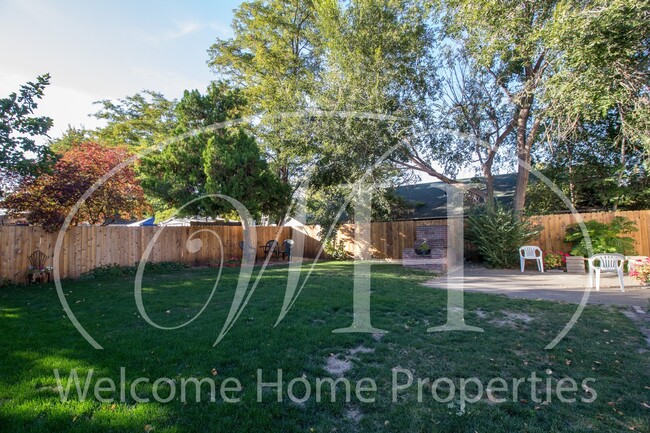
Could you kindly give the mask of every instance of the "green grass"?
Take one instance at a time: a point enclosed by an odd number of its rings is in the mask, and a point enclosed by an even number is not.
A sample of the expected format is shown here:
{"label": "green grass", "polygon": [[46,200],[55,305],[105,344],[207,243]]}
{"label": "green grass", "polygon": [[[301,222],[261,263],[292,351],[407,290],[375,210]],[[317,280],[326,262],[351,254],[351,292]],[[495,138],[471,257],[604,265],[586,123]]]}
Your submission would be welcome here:
{"label": "green grass", "polygon": [[[145,432],[279,431],[286,432],[507,432],[650,431],[650,360],[640,333],[616,308],[588,306],[571,332],[553,351],[544,349],[574,313],[575,305],[538,301],[512,300],[499,296],[465,293],[466,323],[484,328],[484,333],[452,332],[426,333],[428,327],[445,323],[446,292],[419,285],[431,276],[406,270],[394,265],[373,266],[372,325],[390,331],[379,340],[368,334],[333,334],[332,330],[350,325],[352,318],[352,265],[348,263],[319,264],[293,309],[278,326],[274,327],[284,296],[288,268],[279,265],[268,269],[239,320],[217,347],[212,346],[226,318],[235,289],[239,269],[225,269],[214,299],[197,321],[176,330],[164,331],[148,325],[139,315],[133,297],[133,276],[104,276],[89,280],[63,282],[67,300],[82,324],[105,349],[95,351],[75,329],[64,313],[53,285],[4,288],[0,294],[0,430],[16,432]],[[579,401],[589,396],[582,389],[574,393],[577,403],[560,403],[555,396],[548,404],[532,401],[529,384],[521,385],[517,400],[494,404],[485,398],[462,408],[458,395],[449,404],[437,403],[426,390],[419,403],[416,383],[392,401],[391,386],[393,368],[409,369],[416,378],[450,378],[458,385],[460,378],[478,378],[485,385],[491,378],[526,378],[533,372],[556,387],[558,379],[569,376],[579,382],[592,376],[597,397],[593,404]],[[151,319],[164,326],[180,325],[198,312],[212,289],[217,269],[190,269],[161,274],[146,273],[143,286],[144,304]],[[315,380],[330,376],[325,369],[327,356],[345,354],[361,345],[375,351],[352,356],[352,369],[344,375],[353,383],[366,376],[377,383],[374,403],[361,403],[354,394],[348,404],[340,393],[332,404],[326,391],[321,402],[315,401]],[[167,377],[179,382],[190,377],[214,379],[217,387],[216,402],[210,402],[207,387],[202,390],[201,402],[195,403],[193,386],[185,404],[177,398],[168,403],[137,403],[128,393],[132,381],[141,376],[153,379]],[[73,389],[73,398],[62,403],[53,370],[58,369],[65,382],[72,368],[84,377],[91,368],[94,372],[90,394],[98,376],[120,381],[120,368],[125,367],[127,387],[126,402],[120,402],[119,391],[101,394],[117,402],[79,401]],[[271,390],[264,391],[262,402],[257,402],[257,369],[263,369],[263,381],[271,381],[282,368],[285,382],[282,403]],[[289,380],[304,376],[312,386],[312,397],[303,404],[293,403],[286,394]],[[225,403],[219,394],[219,384],[228,377],[238,378],[244,390],[237,394],[241,403]],[[139,397],[152,397],[151,383],[136,386]],[[525,314],[533,320],[512,319],[511,313]],[[302,394],[302,385],[295,385],[296,394]],[[468,386],[468,395],[477,390]],[[499,394],[511,399],[511,393]]]}

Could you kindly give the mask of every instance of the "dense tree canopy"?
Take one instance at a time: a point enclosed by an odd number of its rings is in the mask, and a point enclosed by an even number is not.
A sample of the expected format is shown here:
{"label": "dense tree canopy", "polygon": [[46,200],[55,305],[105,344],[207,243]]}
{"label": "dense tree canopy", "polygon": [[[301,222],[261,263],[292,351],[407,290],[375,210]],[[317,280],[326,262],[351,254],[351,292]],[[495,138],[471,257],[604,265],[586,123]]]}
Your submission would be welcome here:
{"label": "dense tree canopy", "polygon": [[[246,105],[241,92],[231,89],[224,83],[212,83],[204,95],[195,90],[186,92],[175,108],[176,127],[174,133],[177,138],[172,140],[161,150],[144,157],[141,163],[140,172],[144,189],[158,210],[175,211],[192,200],[207,194],[226,194],[242,202],[255,217],[260,217],[262,213],[278,217],[286,212],[289,190],[268,167],[253,137],[246,133],[242,127],[234,126],[212,129],[215,124],[239,118]],[[206,199],[197,201],[182,209],[184,214],[200,215],[225,216],[232,213],[233,209],[225,200]]]}
{"label": "dense tree canopy", "polygon": [[[51,173],[25,179],[17,190],[7,197],[2,203],[12,214],[27,213],[27,218],[30,223],[42,225],[49,230],[58,229],[77,202],[95,183],[119,164],[127,160],[132,155],[124,147],[107,147],[90,142],[78,145],[63,153],[53,167]],[[140,218],[151,211],[138,181],[133,166],[126,166],[105,181],[82,203],[71,222],[72,226],[81,223],[99,224],[108,218],[120,217],[125,219]]]}
{"label": "dense tree canopy", "polygon": [[[179,101],[149,90],[115,101],[104,100],[95,116],[108,124],[95,130],[70,127],[51,147],[60,152],[75,148],[77,143],[92,140],[106,146],[124,146],[136,151],[154,147],[136,169],[144,190],[159,215],[171,213],[196,197],[216,193],[227,194],[243,202],[256,216],[271,215],[277,220],[289,205],[289,196],[311,175],[310,212],[327,220],[345,195],[346,188],[370,168],[375,187],[376,219],[388,217],[403,206],[385,187],[411,179],[412,173],[423,173],[453,184],[459,173],[473,170],[485,180],[487,191],[469,190],[473,198],[491,203],[493,170],[519,167],[514,209],[541,212],[563,209],[564,204],[550,196],[539,181],[529,185],[526,164],[533,165],[558,184],[577,208],[641,208],[648,203],[648,155],[650,151],[650,72],[650,5],[640,0],[438,0],[434,2],[419,0],[271,0],[252,0],[241,4],[234,12],[233,38],[216,40],[209,50],[209,65],[224,81],[212,83],[205,93],[187,90]],[[24,96],[2,100],[5,107],[14,107],[28,121],[3,121],[3,168],[34,175],[30,152],[36,153],[35,162],[48,159],[28,136],[47,133],[48,119],[30,117],[48,76],[23,87]],[[225,202],[206,199],[184,209],[184,213],[225,216],[233,210]],[[209,126],[245,116],[254,121],[215,130]],[[377,166],[379,156],[400,143],[399,149]]]}
{"label": "dense tree canopy", "polygon": [[294,112],[309,108],[321,67],[320,58],[316,51],[321,49],[320,36],[315,24],[314,2],[310,0],[268,1],[255,0],[243,3],[234,12],[233,27],[235,35],[232,39],[218,39],[209,50],[210,58],[209,65],[218,73],[227,77],[239,88],[248,102],[247,113],[255,113],[260,119],[255,132],[261,144],[265,149],[268,162],[284,183],[288,184],[291,178],[299,175],[310,156],[309,143],[306,139],[302,118],[277,118],[276,114]]}
{"label": "dense tree canopy", "polygon": [[[48,74],[37,77],[36,82],[29,82],[21,86],[19,93],[11,93],[8,97],[0,99],[0,178],[0,198],[4,191],[23,176],[36,174],[51,162],[51,153],[44,138],[47,138],[47,134],[53,123],[51,118],[43,116],[32,116],[38,105],[38,100],[42,98],[46,87],[49,83],[50,75]],[[38,141],[39,137],[42,141]]]}

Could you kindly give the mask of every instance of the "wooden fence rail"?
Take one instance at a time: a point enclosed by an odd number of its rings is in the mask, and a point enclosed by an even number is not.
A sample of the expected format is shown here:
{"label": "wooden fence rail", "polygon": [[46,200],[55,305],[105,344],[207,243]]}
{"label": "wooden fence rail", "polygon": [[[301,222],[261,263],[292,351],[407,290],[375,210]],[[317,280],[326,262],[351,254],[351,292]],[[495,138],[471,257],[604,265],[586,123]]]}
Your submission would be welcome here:
{"label": "wooden fence rail", "polygon": [[[115,226],[93,227],[74,227],[68,230],[63,238],[60,263],[56,264],[62,278],[75,278],[99,266],[113,264],[131,266],[142,259],[143,252],[156,233],[161,232],[154,244],[149,261],[159,262],[166,261],[182,262],[192,265],[203,265],[221,258],[220,238],[223,248],[223,256],[225,260],[231,257],[242,257],[239,243],[243,238],[242,228],[235,226],[159,227],[125,227]],[[52,265],[52,258],[58,233],[48,233],[37,227],[0,226],[0,278],[16,282],[25,281],[29,264],[28,257],[34,250],[39,249],[50,257],[47,265]],[[422,220],[372,223],[371,236],[371,246],[374,258],[388,260],[401,259],[402,249],[414,246],[416,227],[424,225],[445,225],[447,220]],[[536,243],[545,251],[569,251],[571,247],[563,242],[567,226],[576,222],[572,214],[558,214],[534,217],[535,221],[545,227]],[[650,256],[650,210],[636,211],[587,213],[582,215],[583,219],[608,222],[618,215],[628,218],[636,223],[638,231],[632,234],[637,254]],[[279,235],[279,241],[304,235],[305,243],[303,257],[314,258],[321,247],[316,228],[307,226],[302,228],[278,227],[256,227],[257,245],[261,245]],[[353,251],[354,224],[346,224],[341,227],[337,235],[348,251]],[[188,241],[192,243],[188,249]]]}

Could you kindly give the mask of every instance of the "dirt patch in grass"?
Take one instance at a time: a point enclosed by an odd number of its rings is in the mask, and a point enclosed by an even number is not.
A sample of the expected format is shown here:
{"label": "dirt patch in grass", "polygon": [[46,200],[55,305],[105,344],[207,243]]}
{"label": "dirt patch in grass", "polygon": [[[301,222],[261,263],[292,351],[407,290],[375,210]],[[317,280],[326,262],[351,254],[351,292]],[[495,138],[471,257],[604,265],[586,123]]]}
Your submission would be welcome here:
{"label": "dirt patch in grass", "polygon": [[361,345],[357,347],[349,350],[348,354],[352,356],[356,355],[360,353],[371,353],[375,352],[375,348],[368,348]]}
{"label": "dirt patch in grass", "polygon": [[518,327],[522,325],[526,325],[534,320],[534,318],[526,313],[516,312],[505,310],[501,310],[500,312],[503,316],[503,317],[491,320],[490,323],[494,324],[498,326],[507,327]]}
{"label": "dirt patch in grass", "polygon": [[[641,332],[645,338],[646,343],[650,346],[650,313],[641,308],[637,306],[635,306],[628,309],[622,310],[622,313],[632,321],[637,327]],[[648,351],[642,348],[638,350],[641,353],[645,353]]]}
{"label": "dirt patch in grass", "polygon": [[329,374],[337,376],[342,376],[352,368],[352,362],[345,358],[340,358],[340,355],[331,354],[327,357],[325,369]]}
{"label": "dirt patch in grass", "polygon": [[325,369],[329,374],[337,376],[342,376],[352,368],[352,363],[351,358],[358,359],[357,355],[362,354],[373,353],[376,349],[367,347],[360,345],[352,349],[347,350],[346,354],[330,354],[326,359]]}
{"label": "dirt patch in grass", "polygon": [[481,319],[487,318],[488,314],[480,308],[476,308],[478,309],[474,310],[474,314],[479,318],[483,318]]}
{"label": "dirt patch in grass", "polygon": [[352,420],[350,421],[358,422],[362,419],[363,415],[359,409],[354,407],[353,407],[346,409],[345,415],[347,419]]}

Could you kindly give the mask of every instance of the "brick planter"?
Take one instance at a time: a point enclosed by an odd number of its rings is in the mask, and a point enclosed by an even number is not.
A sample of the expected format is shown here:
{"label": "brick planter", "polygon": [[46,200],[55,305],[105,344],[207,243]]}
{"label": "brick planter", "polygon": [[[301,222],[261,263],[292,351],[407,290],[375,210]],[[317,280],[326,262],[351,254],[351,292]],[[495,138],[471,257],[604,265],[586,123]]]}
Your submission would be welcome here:
{"label": "brick planter", "polygon": [[[447,267],[447,226],[418,226],[416,229],[416,239],[414,248],[405,248],[402,252],[402,260],[403,266],[438,271],[446,271]],[[416,249],[424,240],[431,249],[431,253],[425,255],[416,254]]]}
{"label": "brick planter", "polygon": [[584,257],[580,256],[567,256],[566,259],[566,263],[567,273],[585,273],[585,262]]}
{"label": "brick planter", "polygon": [[411,267],[439,271],[443,271],[447,269],[446,249],[444,250],[440,249],[431,251],[429,255],[417,255],[414,248],[404,248],[402,254],[402,263],[404,267]]}

